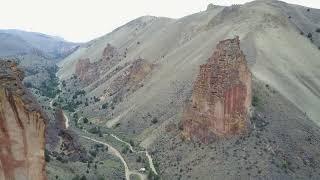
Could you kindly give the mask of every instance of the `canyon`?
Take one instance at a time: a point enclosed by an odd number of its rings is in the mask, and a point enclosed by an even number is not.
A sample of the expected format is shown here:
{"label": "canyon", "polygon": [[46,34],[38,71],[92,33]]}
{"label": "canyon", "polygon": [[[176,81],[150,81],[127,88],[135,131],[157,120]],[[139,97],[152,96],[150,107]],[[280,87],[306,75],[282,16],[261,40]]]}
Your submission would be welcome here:
{"label": "canyon", "polygon": [[[164,17],[144,16],[131,21],[109,33],[85,43],[71,43],[62,39],[37,33],[25,34],[0,30],[0,57],[14,61],[19,65],[2,60],[0,66],[0,180],[15,179],[127,179],[174,180],[187,179],[320,179],[320,133],[319,129],[320,79],[319,73],[320,61],[320,10],[273,0],[257,0],[240,5],[222,6],[211,4],[199,12],[177,19]],[[90,26],[83,20],[84,27]]]}
{"label": "canyon", "polygon": [[0,142],[1,140],[0,149],[0,179],[5,180],[10,180],[14,179],[25,180],[31,179],[36,180],[42,180],[46,179],[45,165],[46,166],[44,155],[45,145],[46,116],[42,111],[40,107],[36,102],[34,97],[26,90],[22,84],[23,76],[23,72],[17,68],[16,64],[9,61],[0,61]]}

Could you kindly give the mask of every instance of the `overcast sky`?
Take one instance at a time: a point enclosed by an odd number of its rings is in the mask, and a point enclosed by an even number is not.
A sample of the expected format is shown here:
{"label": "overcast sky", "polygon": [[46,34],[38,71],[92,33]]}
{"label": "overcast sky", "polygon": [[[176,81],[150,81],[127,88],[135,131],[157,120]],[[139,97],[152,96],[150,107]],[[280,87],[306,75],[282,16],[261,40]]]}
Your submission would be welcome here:
{"label": "overcast sky", "polygon": [[[0,10],[0,29],[20,29],[30,31],[41,32],[47,34],[60,36],[70,41],[81,42],[87,41],[105,34],[133,19],[145,15],[161,16],[177,18],[204,10],[209,3],[223,5],[240,4],[251,0],[0,0],[1,7]],[[320,0],[284,0],[287,2],[320,9]]]}

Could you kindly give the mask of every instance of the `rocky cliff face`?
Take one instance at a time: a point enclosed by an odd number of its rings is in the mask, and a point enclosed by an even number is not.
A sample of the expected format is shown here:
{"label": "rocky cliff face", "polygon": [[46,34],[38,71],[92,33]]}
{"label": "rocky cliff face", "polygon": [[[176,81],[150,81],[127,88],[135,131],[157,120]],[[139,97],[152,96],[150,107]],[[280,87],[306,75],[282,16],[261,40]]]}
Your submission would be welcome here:
{"label": "rocky cliff face", "polygon": [[42,112],[32,96],[26,91],[21,82],[23,78],[23,73],[18,69],[15,64],[9,61],[0,61],[0,143],[0,180],[7,180],[17,179],[22,180],[42,180],[46,178],[44,152],[45,146],[45,129],[46,125],[45,121],[46,117]]}
{"label": "rocky cliff face", "polygon": [[240,49],[240,41],[238,37],[237,38],[224,40],[219,43],[216,50],[212,56],[208,61],[208,63],[200,66],[200,72],[194,84],[192,99],[192,102],[186,106],[183,116],[183,123],[184,135],[188,138],[194,138],[199,139],[203,142],[207,142],[216,136],[222,136],[240,133],[246,130],[249,109],[251,102],[251,74],[248,68],[244,54]]}
{"label": "rocky cliff face", "polygon": [[105,47],[101,57],[99,61],[91,63],[89,58],[81,59],[80,59],[76,65],[76,69],[75,73],[80,79],[83,83],[84,87],[90,84],[96,80],[107,72],[113,67],[120,62],[121,58],[121,57],[116,48],[109,44],[108,43],[106,47]]}
{"label": "rocky cliff face", "polygon": [[129,64],[128,64],[120,74],[110,82],[110,85],[106,88],[105,93],[106,96],[111,96],[121,91],[125,91],[127,95],[128,93],[129,95],[129,91],[132,92],[136,91],[136,90],[144,85],[143,84],[142,82],[146,77],[152,71],[154,67],[154,65],[143,59],[138,59]]}

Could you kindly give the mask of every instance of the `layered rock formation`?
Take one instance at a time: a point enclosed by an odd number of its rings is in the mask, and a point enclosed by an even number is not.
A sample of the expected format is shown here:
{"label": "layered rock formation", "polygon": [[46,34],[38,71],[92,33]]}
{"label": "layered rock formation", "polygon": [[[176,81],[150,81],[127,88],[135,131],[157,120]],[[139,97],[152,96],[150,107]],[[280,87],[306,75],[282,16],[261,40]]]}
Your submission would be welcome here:
{"label": "layered rock formation", "polygon": [[22,180],[41,180],[46,179],[45,164],[44,152],[45,146],[45,131],[46,125],[45,121],[46,117],[42,112],[40,108],[34,100],[31,94],[29,94],[23,86],[21,82],[23,78],[23,73],[17,68],[16,64],[9,61],[0,61],[0,180],[7,180],[17,179]]}
{"label": "layered rock formation", "polygon": [[146,60],[142,59],[137,59],[130,64],[126,67],[124,69],[117,77],[110,82],[110,84],[105,91],[106,95],[107,96],[111,96],[118,92],[122,90],[125,90],[128,94],[128,90],[133,92],[137,89],[144,85],[141,83],[146,77],[152,71],[155,65],[150,63]]}
{"label": "layered rock formation", "polygon": [[[96,70],[95,72],[93,68],[91,68],[90,59],[88,58],[84,59],[80,59],[76,65],[76,72],[75,70],[76,75],[81,79],[79,80],[86,81],[90,81],[88,82],[92,81],[93,77],[97,76],[96,75]],[[94,74],[91,74],[92,73]]]}
{"label": "layered rock formation", "polygon": [[192,99],[192,102],[186,106],[183,116],[183,129],[185,137],[199,139],[203,142],[208,142],[216,136],[222,136],[240,133],[246,130],[249,110],[251,103],[251,74],[247,66],[246,60],[244,55],[240,48],[240,41],[238,36],[234,39],[229,39],[222,41],[217,45],[217,49],[209,60],[208,63],[200,66],[200,72],[194,84]]}
{"label": "layered rock formation", "polygon": [[106,73],[113,67],[120,62],[121,58],[121,57],[116,48],[109,44],[108,43],[106,47],[105,47],[100,60],[96,62],[91,63],[89,58],[81,59],[80,59],[76,65],[76,69],[75,73],[79,78],[81,80],[82,84],[86,86],[98,79]]}

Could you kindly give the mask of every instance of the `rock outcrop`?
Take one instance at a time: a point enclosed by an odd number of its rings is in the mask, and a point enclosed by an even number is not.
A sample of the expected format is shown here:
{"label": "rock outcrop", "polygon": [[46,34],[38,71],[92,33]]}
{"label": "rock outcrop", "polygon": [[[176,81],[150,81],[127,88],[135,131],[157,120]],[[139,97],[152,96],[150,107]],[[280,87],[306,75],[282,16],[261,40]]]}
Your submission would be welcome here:
{"label": "rock outcrop", "polygon": [[91,159],[90,158],[87,153],[86,149],[83,147],[79,141],[79,135],[67,127],[66,122],[66,117],[64,114],[63,110],[61,108],[57,108],[55,112],[55,119],[54,123],[49,124],[47,128],[47,132],[46,136],[47,140],[47,145],[48,149],[47,153],[58,160],[63,163],[65,163],[69,161],[75,162],[76,161],[86,162]]}
{"label": "rock outcrop", "polygon": [[46,179],[45,164],[44,152],[45,148],[45,137],[46,121],[47,117],[43,114],[40,108],[34,100],[35,98],[22,86],[23,73],[17,68],[16,64],[9,61],[0,61],[0,180],[11,180],[15,179],[24,180],[41,180]]}
{"label": "rock outcrop", "polygon": [[189,139],[195,138],[207,143],[217,136],[224,136],[243,132],[247,129],[249,110],[251,103],[251,74],[247,65],[245,57],[240,48],[240,41],[238,36],[234,39],[229,39],[222,41],[217,45],[217,49],[208,61],[208,63],[200,66],[200,72],[195,82],[192,97],[192,102],[186,106],[185,110],[184,110],[182,123],[184,136]]}
{"label": "rock outcrop", "polygon": [[142,86],[144,85],[141,83],[146,77],[152,71],[155,65],[150,63],[146,60],[142,59],[137,59],[130,64],[121,72],[119,72],[120,74],[110,82],[110,84],[106,90],[105,91],[105,92],[107,96],[111,96],[124,90],[127,95],[129,91],[135,92],[133,91],[135,91]]}
{"label": "rock outcrop", "polygon": [[208,5],[206,10],[208,10],[206,11],[211,10],[215,8],[215,5],[211,3],[209,4]]}
{"label": "rock outcrop", "polygon": [[80,59],[76,65],[76,70],[75,72],[77,76],[78,76],[81,81],[91,82],[97,75],[97,73],[94,68],[91,67],[90,59],[88,58],[84,59]]}
{"label": "rock outcrop", "polygon": [[98,79],[106,73],[113,67],[120,62],[121,58],[121,56],[118,52],[116,48],[109,44],[105,47],[100,59],[100,60],[91,63],[89,58],[81,59],[77,62],[76,67],[75,73],[79,78],[84,86],[87,86]]}
{"label": "rock outcrop", "polygon": [[89,160],[87,153],[84,147],[80,144],[78,135],[73,131],[68,129],[66,122],[67,121],[63,112],[62,109],[58,108],[55,113],[56,129],[60,138],[60,154],[56,157],[60,156],[60,159],[74,161],[80,161],[84,162]]}

